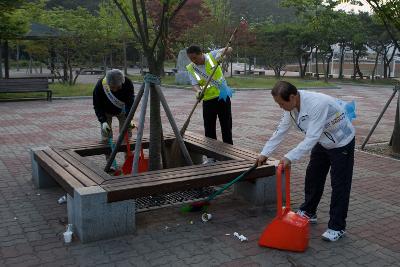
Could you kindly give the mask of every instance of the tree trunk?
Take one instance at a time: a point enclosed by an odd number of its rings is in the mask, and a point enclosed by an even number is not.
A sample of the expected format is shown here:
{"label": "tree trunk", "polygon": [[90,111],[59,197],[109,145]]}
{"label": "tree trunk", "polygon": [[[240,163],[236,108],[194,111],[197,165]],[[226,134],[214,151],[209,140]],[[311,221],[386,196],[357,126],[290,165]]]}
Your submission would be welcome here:
{"label": "tree trunk", "polygon": [[352,79],[355,80],[356,78],[356,65],[355,60],[356,62],[355,57],[356,57],[354,49],[353,48],[352,54],[353,70],[353,74]]}
{"label": "tree trunk", "polygon": [[299,76],[302,78],[304,78],[305,74],[304,76],[303,68],[302,64],[301,55],[296,58],[298,58],[299,70]]}
{"label": "tree trunk", "polygon": [[19,65],[20,51],[19,44],[17,41],[16,46],[16,66],[18,72],[19,70]]}
{"label": "tree trunk", "polygon": [[385,48],[383,55],[383,77],[386,78],[387,78],[387,56],[388,50]]}
{"label": "tree trunk", "polygon": [[318,47],[316,47],[315,57],[315,61],[316,71],[317,80],[319,80],[319,73],[318,58]]}
{"label": "tree trunk", "polygon": [[5,40],[4,45],[4,64],[5,74],[5,78],[8,79],[9,77],[9,51],[8,40]]}
{"label": "tree trunk", "polygon": [[359,60],[361,53],[361,51],[359,51],[356,55],[356,59],[355,63],[356,71],[360,77],[362,79],[363,79],[363,75],[364,76],[360,69]]}
{"label": "tree trunk", "polygon": [[73,80],[74,82],[73,77],[73,71],[72,66],[70,61],[68,62],[69,74],[69,85],[73,85]]}
{"label": "tree trunk", "polygon": [[375,75],[377,66],[380,53],[381,52],[375,52],[377,53],[376,56],[375,60],[374,65],[371,76],[372,76],[371,79],[373,82],[375,79]]}
{"label": "tree trunk", "polygon": [[[150,132],[149,155],[149,170],[157,170],[161,169],[161,127],[160,106],[160,102],[159,97],[153,85],[152,84],[150,91]],[[157,65],[157,61],[153,55],[146,53],[146,57],[148,62],[149,72],[154,75],[159,76],[161,75],[161,71],[160,66]]]}
{"label": "tree trunk", "polygon": [[398,90],[398,98],[396,112],[394,127],[392,135],[391,144],[392,142],[392,151],[395,153],[400,154],[400,116],[399,111],[400,107],[400,93]]}
{"label": "tree trunk", "polygon": [[2,40],[0,40],[0,79],[4,78],[3,77],[3,70],[2,63],[3,65],[2,54],[3,56],[2,50],[3,52],[2,45]]}
{"label": "tree trunk", "polygon": [[123,53],[124,69],[124,74],[127,75],[128,75],[127,70],[127,48],[125,38],[123,41]]}
{"label": "tree trunk", "polygon": [[[328,81],[327,76],[328,78],[327,68],[326,70],[325,63],[325,58],[326,57],[322,56],[322,66],[324,74],[324,82],[325,82],[327,83]],[[329,66],[329,63],[328,64]]]}
{"label": "tree trunk", "polygon": [[343,44],[342,45],[340,51],[341,55],[340,58],[339,73],[339,79],[343,79],[343,66],[344,56],[345,48]]}

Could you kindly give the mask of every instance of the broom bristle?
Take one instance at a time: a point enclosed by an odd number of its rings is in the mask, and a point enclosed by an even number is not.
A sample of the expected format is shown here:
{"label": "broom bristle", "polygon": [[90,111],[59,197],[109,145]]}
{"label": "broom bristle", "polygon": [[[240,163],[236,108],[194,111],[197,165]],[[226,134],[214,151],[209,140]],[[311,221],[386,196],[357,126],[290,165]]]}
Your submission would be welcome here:
{"label": "broom bristle", "polygon": [[209,202],[207,201],[198,201],[200,202],[195,202],[190,204],[184,205],[181,209],[182,212],[191,212],[202,211],[206,211],[209,205]]}

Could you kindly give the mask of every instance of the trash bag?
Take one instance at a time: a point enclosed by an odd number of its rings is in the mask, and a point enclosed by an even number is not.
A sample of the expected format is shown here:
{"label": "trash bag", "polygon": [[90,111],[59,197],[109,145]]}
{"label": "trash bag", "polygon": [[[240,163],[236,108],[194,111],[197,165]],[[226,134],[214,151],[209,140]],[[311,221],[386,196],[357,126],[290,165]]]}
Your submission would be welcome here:
{"label": "trash bag", "polygon": [[351,121],[352,121],[357,118],[356,113],[356,104],[354,100],[350,101],[352,102],[348,102],[338,99],[337,100],[337,101],[339,104],[344,110],[348,119]]}
{"label": "trash bag", "polygon": [[219,87],[220,92],[219,96],[219,100],[223,99],[225,102],[228,96],[231,98],[233,93],[232,89],[228,86],[226,80],[224,79],[221,83]]}

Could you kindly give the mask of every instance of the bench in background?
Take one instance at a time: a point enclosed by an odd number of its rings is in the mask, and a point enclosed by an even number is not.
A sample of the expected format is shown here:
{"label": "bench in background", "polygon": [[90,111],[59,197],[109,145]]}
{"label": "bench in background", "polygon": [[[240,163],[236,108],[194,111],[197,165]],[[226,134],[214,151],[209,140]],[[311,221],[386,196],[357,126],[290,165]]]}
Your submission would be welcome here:
{"label": "bench in background", "polygon": [[42,92],[46,92],[46,99],[51,102],[52,98],[52,92],[49,88],[48,83],[49,85],[48,78],[15,78],[11,79],[0,79],[0,93],[19,93]]}

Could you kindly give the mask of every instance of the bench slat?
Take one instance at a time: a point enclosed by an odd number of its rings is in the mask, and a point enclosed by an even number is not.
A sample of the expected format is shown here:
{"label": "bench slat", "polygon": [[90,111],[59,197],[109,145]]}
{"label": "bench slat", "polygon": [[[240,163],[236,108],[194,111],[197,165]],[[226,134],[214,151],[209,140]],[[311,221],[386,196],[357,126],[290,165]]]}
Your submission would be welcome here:
{"label": "bench slat", "polygon": [[92,171],[89,167],[83,164],[73,157],[67,153],[68,152],[58,150],[53,148],[53,150],[56,153],[65,160],[71,164],[76,167],[83,173],[88,177],[96,184],[98,185],[105,181],[104,180],[104,179],[96,173]]}
{"label": "bench slat", "polygon": [[82,183],[75,178],[61,166],[51,158],[43,151],[36,151],[35,154],[35,158],[41,167],[42,167],[47,171],[49,175],[53,177],[56,181],[66,192],[72,196],[74,195],[74,188],[85,187]]}
{"label": "bench slat", "polygon": [[253,151],[233,146],[228,144],[222,143],[216,140],[192,133],[190,133],[186,135],[188,139],[197,143],[200,142],[200,143],[209,145],[211,147],[218,148],[218,150],[222,149],[230,154],[235,154],[242,157],[250,159],[255,159],[255,157],[259,155]]}
{"label": "bench slat", "polygon": [[[106,186],[102,186],[104,190],[108,191],[107,197],[109,202],[119,201],[124,200],[158,194],[186,190],[189,188],[196,188],[227,183],[248,169],[249,168],[242,168],[232,171],[228,171],[215,174],[211,178],[209,174],[205,175],[192,177],[187,177],[159,182],[146,183],[142,184],[137,184],[130,187],[114,187],[110,185]],[[275,170],[271,173],[271,168],[262,169],[257,169],[247,177],[244,180],[250,180],[261,177],[272,176]]]}
{"label": "bench slat", "polygon": [[[203,169],[196,169],[198,170],[190,173],[190,169],[185,172],[176,172],[172,173],[168,172],[162,173],[156,176],[148,175],[143,175],[142,177],[134,176],[128,176],[124,179],[112,180],[108,181],[103,184],[105,186],[109,185],[115,187],[133,186],[134,185],[157,181],[166,181],[171,180],[188,177],[192,178],[192,177],[208,175],[208,176],[213,175],[217,173],[224,173],[227,171],[234,171],[239,169],[242,170],[250,168],[254,162],[246,162],[240,163],[236,162],[236,164],[231,164],[227,166],[221,164],[218,166],[203,166]],[[271,168],[266,165],[257,169],[262,169]]]}
{"label": "bench slat", "polygon": [[[164,179],[168,179],[179,176],[191,175],[195,175],[197,173],[206,173],[210,166],[214,168],[214,172],[220,170],[218,169],[222,169],[231,168],[240,165],[236,160],[229,160],[231,161],[218,162],[208,165],[201,165],[203,164],[175,168],[159,170],[152,171],[141,173],[135,175],[117,176],[105,182],[104,181],[104,185],[112,184],[116,185],[120,183],[124,184],[125,183],[139,183],[144,181],[156,179],[160,179],[160,175]],[[242,162],[248,166],[249,162]]]}
{"label": "bench slat", "polygon": [[76,168],[63,158],[54,151],[51,149],[47,149],[43,151],[61,166],[69,173],[78,180],[85,186],[91,186],[98,185],[78,169]]}
{"label": "bench slat", "polygon": [[110,176],[110,175],[106,173],[98,166],[91,161],[84,157],[79,156],[78,154],[71,150],[65,150],[65,154],[66,153],[70,156],[76,160],[81,162],[89,169],[94,173],[101,177],[102,181],[100,184],[101,184],[115,176]]}
{"label": "bench slat", "polygon": [[[166,174],[162,174],[156,177],[153,176],[141,177],[142,178],[130,176],[125,179],[121,180],[114,180],[113,182],[105,183],[102,185],[117,188],[131,187],[147,183],[160,182],[171,181],[183,178],[184,179],[190,179],[198,177],[212,176],[218,173],[223,173],[230,172],[238,170],[245,170],[251,167],[251,164],[243,164],[245,165],[221,166],[218,168],[210,168],[206,166],[202,167],[205,168],[201,171],[191,173],[189,172],[180,174],[170,175]],[[276,169],[266,165],[261,167],[257,168],[257,170],[264,170],[270,168],[273,174]]]}

